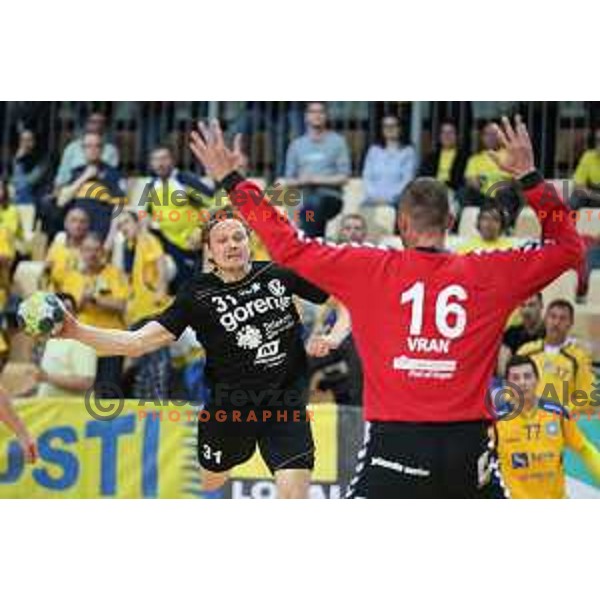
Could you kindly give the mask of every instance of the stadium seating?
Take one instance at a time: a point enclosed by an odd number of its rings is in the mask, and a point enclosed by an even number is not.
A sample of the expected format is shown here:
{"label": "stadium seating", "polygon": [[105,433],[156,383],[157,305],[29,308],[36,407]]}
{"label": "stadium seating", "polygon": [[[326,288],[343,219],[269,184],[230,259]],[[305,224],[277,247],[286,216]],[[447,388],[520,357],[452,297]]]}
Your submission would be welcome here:
{"label": "stadium seating", "polygon": [[600,236],[600,208],[581,208],[579,212],[577,223],[577,228],[580,233],[596,237]]}
{"label": "stadium seating", "polygon": [[588,306],[578,306],[575,313],[575,321],[573,329],[573,335],[589,346],[592,354],[592,359],[594,363],[600,363],[600,306]]}
{"label": "stadium seating", "polygon": [[559,277],[543,290],[543,294],[544,304],[546,305],[556,299],[565,299],[573,303],[575,299],[577,283],[577,275],[574,270],[570,270]]}
{"label": "stadium seating", "polygon": [[465,238],[471,237],[478,235],[477,226],[477,219],[479,211],[479,207],[468,206],[463,209],[460,220],[458,235]]}
{"label": "stadium seating", "polygon": [[525,206],[518,216],[515,228],[515,236],[520,238],[531,239],[531,238],[538,239],[541,235],[541,227],[533,209]]}
{"label": "stadium seating", "polygon": [[592,271],[590,275],[589,288],[587,299],[587,304],[590,306],[596,307],[599,312],[600,310],[600,271]]}

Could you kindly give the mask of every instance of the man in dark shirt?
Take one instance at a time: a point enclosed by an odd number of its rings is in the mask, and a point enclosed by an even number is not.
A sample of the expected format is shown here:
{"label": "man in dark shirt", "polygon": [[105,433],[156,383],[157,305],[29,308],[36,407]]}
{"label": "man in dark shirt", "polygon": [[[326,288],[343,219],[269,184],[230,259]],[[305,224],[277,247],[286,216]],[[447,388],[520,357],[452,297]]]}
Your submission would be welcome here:
{"label": "man in dark shirt", "polygon": [[516,354],[519,348],[525,344],[545,336],[545,329],[542,312],[543,308],[543,298],[541,293],[536,294],[523,303],[520,308],[521,324],[509,327],[505,332],[499,354],[498,365],[498,374],[503,374],[511,357]]}
{"label": "man in dark shirt", "polygon": [[206,373],[211,397],[199,416],[198,433],[198,456],[202,471],[203,490],[207,491],[219,488],[226,482],[230,469],[250,459],[258,445],[263,459],[275,477],[279,497],[292,498],[307,497],[309,489],[310,475],[314,462],[314,444],[306,406],[308,393],[307,358],[302,338],[301,322],[292,297],[297,296],[316,303],[326,302],[328,295],[292,272],[274,264],[251,261],[248,233],[244,223],[232,212],[222,209],[208,223],[204,232],[207,252],[213,271],[208,273],[197,272],[179,291],[173,304],[161,315],[135,332],[93,328],[79,323],[69,315],[60,336],[74,338],[101,351],[116,355],[139,356],[171,343],[190,325],[207,352]]}
{"label": "man in dark shirt", "polygon": [[58,205],[67,206],[67,210],[72,207],[82,208],[88,214],[90,221],[90,230],[98,234],[103,240],[108,233],[111,223],[111,217],[115,206],[124,200],[125,193],[120,187],[120,173],[116,168],[107,164],[102,161],[103,138],[97,133],[86,133],[83,138],[83,147],[86,164],[75,168],[71,173],[69,184],[60,189],[58,196]]}

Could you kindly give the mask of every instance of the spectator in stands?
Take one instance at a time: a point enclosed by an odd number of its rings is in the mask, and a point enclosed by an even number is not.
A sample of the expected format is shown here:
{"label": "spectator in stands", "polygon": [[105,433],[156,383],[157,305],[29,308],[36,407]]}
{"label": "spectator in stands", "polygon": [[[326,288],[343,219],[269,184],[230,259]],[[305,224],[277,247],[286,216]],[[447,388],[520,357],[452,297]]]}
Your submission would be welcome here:
{"label": "spectator in stands", "polygon": [[58,196],[60,205],[76,206],[85,210],[90,218],[90,228],[104,240],[109,230],[114,207],[119,203],[123,203],[125,194],[120,186],[120,173],[116,168],[103,162],[102,157],[102,137],[97,133],[86,133],[83,138],[83,147],[85,164],[73,169],[69,179],[69,184],[60,189]]}
{"label": "spectator in stands", "polygon": [[[322,390],[332,389],[337,403],[362,406],[363,377],[362,366],[351,332],[351,320],[347,308],[338,300],[331,297],[326,304],[319,307],[307,345],[312,371],[316,371],[316,381],[312,386]],[[368,231],[366,220],[360,214],[348,214],[343,217],[338,234],[338,242],[363,244],[366,240]],[[345,368],[334,368],[342,362]]]}
{"label": "spectator in stands", "polygon": [[[82,396],[93,386],[96,375],[97,365],[97,356],[94,350],[76,340],[63,338],[49,338],[45,345],[40,365],[34,376],[38,384],[37,391],[37,396],[41,397],[68,396]],[[75,300],[72,296],[65,294],[58,295],[67,309],[76,316],[76,305]]]}
{"label": "spectator in stands", "polygon": [[457,249],[459,253],[466,253],[478,250],[493,250],[509,248],[513,246],[513,242],[504,236],[507,225],[507,219],[506,214],[501,205],[497,202],[491,199],[486,201],[480,210],[477,219],[477,228],[480,234],[470,239]]}
{"label": "spectator in stands", "polygon": [[[161,244],[157,237],[145,229],[140,223],[137,212],[126,210],[118,218],[118,228],[125,240],[122,269],[129,279],[130,296],[128,300],[125,316],[126,323],[130,329],[139,329],[169,305],[170,299],[167,293],[168,285],[166,271],[166,257]],[[164,399],[168,398],[170,374],[170,354],[168,348],[161,348],[135,359],[132,392],[133,397],[146,399],[159,398]]]}
{"label": "spectator in stands", "polygon": [[90,229],[89,215],[81,208],[71,208],[66,215],[64,223],[64,235],[56,235],[47,253],[45,270],[48,275],[49,288],[55,291],[61,291],[64,279],[69,272],[80,268],[81,256],[81,246]]}
{"label": "spectator in stands", "polygon": [[79,169],[87,164],[85,149],[85,137],[88,133],[100,136],[101,142],[101,160],[104,164],[114,168],[118,167],[119,161],[119,156],[117,148],[105,139],[106,117],[100,113],[95,112],[89,115],[84,127],[82,135],[68,144],[64,149],[61,160],[55,180],[55,187],[61,188],[68,184],[71,180],[72,174],[74,170]]}
{"label": "spectator in stands", "polygon": [[150,157],[150,165],[153,177],[146,189],[145,195],[146,209],[155,224],[164,249],[173,259],[177,267],[177,273],[171,285],[174,293],[182,283],[190,278],[198,259],[198,251],[194,249],[194,234],[204,216],[203,212],[211,205],[214,190],[203,182],[194,174],[181,171],[176,168],[172,150],[168,146],[160,145],[153,150]]}
{"label": "spectator in stands", "polygon": [[0,177],[0,228],[4,228],[12,238],[13,243],[15,243],[22,238],[22,225],[19,212],[15,205],[11,202],[8,185],[6,180]]}
{"label": "spectator in stands", "polygon": [[417,157],[413,146],[402,143],[402,130],[398,116],[389,115],[383,118],[382,123],[381,140],[369,148],[366,157],[362,175],[365,192],[365,204],[370,205],[374,204],[378,205],[382,204],[397,207],[402,193],[408,184],[415,176],[417,165]]}
{"label": "spectator in stands", "polygon": [[430,154],[426,156],[421,164],[419,171],[419,176],[433,177],[444,183],[452,190],[456,193],[465,186],[464,175],[468,158],[467,154],[458,144],[458,139],[456,125],[451,121],[445,121],[441,124],[438,144]]}
{"label": "spectator in stands", "polygon": [[12,182],[15,192],[15,204],[32,204],[37,207],[42,196],[46,191],[48,164],[39,151],[35,135],[31,130],[25,129],[19,133],[19,144],[13,160]]}
{"label": "spectator in stands", "polygon": [[600,207],[600,126],[595,128],[593,136],[593,147],[585,152],[584,152],[579,161],[574,175],[575,191],[570,201],[572,208],[577,209],[583,207]]}
{"label": "spectator in stands", "polygon": [[338,240],[341,244],[347,242],[361,244],[366,241],[368,232],[367,222],[363,215],[356,213],[348,213],[342,217],[338,236]]}
{"label": "spectator in stands", "polygon": [[545,337],[545,329],[543,315],[543,298],[541,292],[522,303],[519,312],[521,323],[508,327],[504,333],[502,344],[499,354],[498,373],[503,374],[511,357],[517,353],[520,347],[528,343]]}
{"label": "spectator in stands", "polygon": [[536,364],[540,374],[540,381],[536,395],[561,403],[571,411],[575,412],[588,408],[594,387],[594,375],[589,351],[569,335],[574,323],[574,306],[568,301],[560,299],[550,303],[546,311],[544,322],[546,334],[543,338],[525,344],[518,349],[517,354],[529,356]]}
{"label": "spectator in stands", "polygon": [[483,127],[481,133],[481,150],[469,158],[465,173],[466,187],[460,194],[461,205],[481,206],[489,197],[497,198],[505,208],[509,219],[509,226],[514,225],[520,206],[520,200],[511,183],[511,176],[500,168],[497,161],[503,158],[505,150],[501,149],[494,124],[490,122]]}
{"label": "spectator in stands", "polygon": [[289,188],[298,188],[302,194],[302,206],[300,226],[307,235],[313,237],[324,237],[327,223],[342,210],[342,187],[348,180],[350,173],[350,159],[348,147],[343,137],[327,128],[327,116],[326,107],[323,102],[311,102],[307,104],[305,115],[306,133],[292,142],[287,150],[285,178],[281,183]]}
{"label": "spectator in stands", "polygon": [[[18,214],[15,207],[10,205],[7,201],[8,197],[8,187],[5,180],[0,179],[0,312],[5,309],[10,295],[12,267],[16,257],[15,229],[19,230],[19,225]],[[0,350],[7,349],[7,346],[3,339],[0,343]]]}
{"label": "spectator in stands", "polygon": [[[125,274],[113,265],[105,264],[102,241],[97,234],[90,232],[85,238],[81,246],[81,271],[72,270],[65,275],[62,286],[65,293],[70,294],[75,300],[81,322],[99,327],[125,329],[124,315],[129,294],[129,288]],[[99,357],[95,384],[97,397],[114,397],[115,389],[120,383],[122,367],[122,356]]]}

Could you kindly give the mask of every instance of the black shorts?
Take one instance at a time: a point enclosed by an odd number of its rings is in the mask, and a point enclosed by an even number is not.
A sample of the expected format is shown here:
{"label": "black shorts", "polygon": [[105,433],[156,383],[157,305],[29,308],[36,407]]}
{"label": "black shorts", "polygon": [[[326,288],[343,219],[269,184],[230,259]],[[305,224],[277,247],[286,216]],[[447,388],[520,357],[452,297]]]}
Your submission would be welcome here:
{"label": "black shorts", "polygon": [[503,482],[499,474],[493,435],[487,422],[466,422],[446,424],[403,423],[395,422],[372,422],[366,424],[364,444],[358,454],[358,461],[354,477],[350,482],[346,498],[506,498]]}
{"label": "black shorts", "polygon": [[247,461],[254,455],[257,444],[264,462],[272,473],[282,469],[314,469],[314,444],[311,425],[306,408],[302,406],[295,408],[271,408],[237,409],[210,408],[200,412],[198,426],[198,457],[201,467],[212,472],[224,472]]}

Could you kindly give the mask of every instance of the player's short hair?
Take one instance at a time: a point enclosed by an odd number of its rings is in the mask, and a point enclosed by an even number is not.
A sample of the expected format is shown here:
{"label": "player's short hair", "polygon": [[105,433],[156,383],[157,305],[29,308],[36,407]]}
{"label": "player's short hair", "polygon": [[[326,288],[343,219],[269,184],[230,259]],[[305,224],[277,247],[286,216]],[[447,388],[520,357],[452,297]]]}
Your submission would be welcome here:
{"label": "player's short hair", "polygon": [[445,231],[448,226],[450,211],[447,188],[442,182],[430,177],[420,177],[410,183],[403,194],[400,203],[400,211],[408,215],[414,227],[418,231],[438,230]]}
{"label": "player's short hair", "polygon": [[233,219],[237,220],[242,224],[248,235],[251,233],[246,222],[239,211],[232,206],[225,206],[227,207],[213,209],[208,213],[208,217],[202,227],[202,238],[201,236],[202,245],[209,245],[210,233],[214,227],[224,220]]}
{"label": "player's short hair", "polygon": [[569,312],[571,322],[573,322],[575,317],[575,310],[573,304],[569,301],[565,299],[556,299],[551,302],[547,307],[547,312],[554,308],[563,308]]}
{"label": "player's short hair", "polygon": [[536,377],[539,381],[539,370],[536,364],[530,356],[524,355],[513,355],[508,362],[505,368],[505,372],[504,375],[507,380],[511,369],[525,365],[530,365]]}

